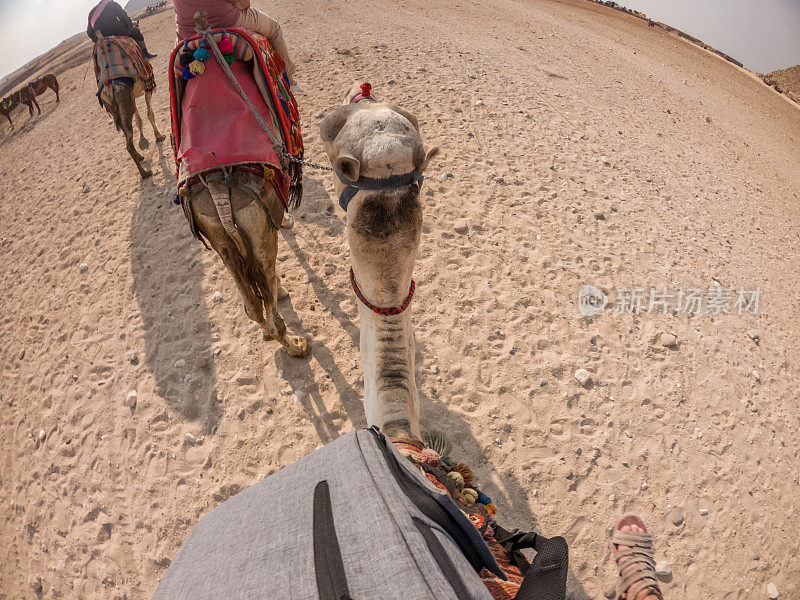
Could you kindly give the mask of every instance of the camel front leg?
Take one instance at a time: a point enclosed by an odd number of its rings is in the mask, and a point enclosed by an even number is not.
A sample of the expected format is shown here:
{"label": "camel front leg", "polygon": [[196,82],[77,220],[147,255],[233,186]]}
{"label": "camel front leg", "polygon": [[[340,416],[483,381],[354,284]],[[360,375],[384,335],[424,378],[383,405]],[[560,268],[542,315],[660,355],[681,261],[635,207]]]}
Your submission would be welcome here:
{"label": "camel front leg", "polygon": [[152,107],[151,102],[152,92],[145,92],[145,99],[147,111],[148,118],[152,126],[156,141],[158,143],[164,140],[166,136],[158,131],[155,120],[155,116]]}

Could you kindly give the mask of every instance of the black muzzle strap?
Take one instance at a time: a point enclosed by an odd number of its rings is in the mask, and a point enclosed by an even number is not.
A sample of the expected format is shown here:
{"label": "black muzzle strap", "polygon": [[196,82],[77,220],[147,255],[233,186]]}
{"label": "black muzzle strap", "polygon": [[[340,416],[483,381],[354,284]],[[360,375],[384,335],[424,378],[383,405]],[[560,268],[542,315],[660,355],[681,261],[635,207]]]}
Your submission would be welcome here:
{"label": "black muzzle strap", "polygon": [[384,178],[377,178],[359,177],[357,181],[352,181],[343,176],[340,172],[336,171],[336,174],[342,183],[346,186],[340,195],[339,202],[341,208],[346,212],[349,204],[353,197],[361,190],[374,191],[378,191],[399,189],[417,183],[421,189],[424,179],[423,172],[417,168],[409,173],[398,175],[394,175]]}

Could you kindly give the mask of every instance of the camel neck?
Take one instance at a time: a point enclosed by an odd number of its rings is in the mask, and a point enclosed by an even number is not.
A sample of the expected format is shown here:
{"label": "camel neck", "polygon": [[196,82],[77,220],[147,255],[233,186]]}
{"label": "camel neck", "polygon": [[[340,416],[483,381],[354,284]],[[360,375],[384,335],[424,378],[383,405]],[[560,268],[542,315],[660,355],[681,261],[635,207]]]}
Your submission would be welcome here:
{"label": "camel neck", "polygon": [[419,408],[418,393],[416,387],[414,357],[415,353],[414,338],[409,309],[396,316],[379,315],[359,302],[359,315],[361,323],[360,347],[364,377],[364,403],[367,420],[370,425],[379,425],[389,436],[412,435],[418,438]]}

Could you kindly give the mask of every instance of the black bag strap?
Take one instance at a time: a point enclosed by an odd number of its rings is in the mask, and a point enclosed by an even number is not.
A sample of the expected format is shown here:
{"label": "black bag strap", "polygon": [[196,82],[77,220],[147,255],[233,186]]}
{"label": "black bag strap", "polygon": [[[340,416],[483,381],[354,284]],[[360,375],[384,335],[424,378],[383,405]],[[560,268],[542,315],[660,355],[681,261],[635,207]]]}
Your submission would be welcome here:
{"label": "black bag strap", "polygon": [[[568,545],[562,536],[547,538],[532,532],[522,532],[516,529],[511,532],[495,525],[495,538],[510,554],[512,563],[520,569],[524,576],[523,581],[514,600],[564,600],[566,596],[566,584],[568,569]],[[536,550],[536,555],[530,564],[520,550],[530,548]]]}

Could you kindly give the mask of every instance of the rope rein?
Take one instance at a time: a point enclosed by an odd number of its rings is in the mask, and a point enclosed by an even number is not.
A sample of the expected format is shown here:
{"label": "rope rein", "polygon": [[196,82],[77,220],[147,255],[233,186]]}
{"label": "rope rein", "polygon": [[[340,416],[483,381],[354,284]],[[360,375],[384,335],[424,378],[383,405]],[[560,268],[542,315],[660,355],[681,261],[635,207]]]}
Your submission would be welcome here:
{"label": "rope rein", "polygon": [[195,30],[202,35],[204,40],[212,51],[217,61],[241,97],[245,102],[259,124],[268,136],[270,140],[273,144],[273,148],[283,161],[287,161],[309,167],[313,169],[329,171],[334,171],[331,167],[317,164],[294,157],[288,152],[283,144],[276,139],[271,129],[264,119],[255,107],[238,82],[218,47],[213,35],[211,27],[209,26],[203,30],[196,26]]}

